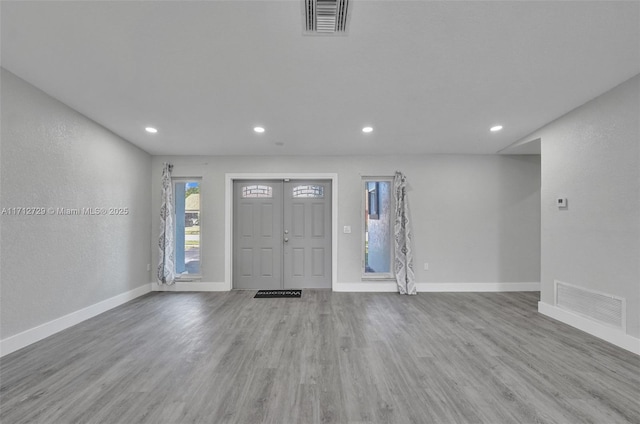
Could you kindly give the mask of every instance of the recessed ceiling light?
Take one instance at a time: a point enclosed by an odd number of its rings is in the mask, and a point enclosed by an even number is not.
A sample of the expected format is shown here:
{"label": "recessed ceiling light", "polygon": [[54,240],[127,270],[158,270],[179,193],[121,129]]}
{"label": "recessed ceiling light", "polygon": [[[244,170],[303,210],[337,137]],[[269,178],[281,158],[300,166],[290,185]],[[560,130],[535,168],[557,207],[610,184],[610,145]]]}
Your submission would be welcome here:
{"label": "recessed ceiling light", "polygon": [[153,133],[154,134],[158,132],[159,131],[155,128],[151,127],[146,127],[145,130],[146,131],[150,133]]}
{"label": "recessed ceiling light", "polygon": [[492,132],[496,132],[499,131],[503,129],[503,126],[501,125],[497,125],[490,128],[491,133]]}
{"label": "recessed ceiling light", "polygon": [[257,126],[256,128],[255,126],[253,130],[257,133],[264,133],[265,131],[266,130],[262,127]]}
{"label": "recessed ceiling light", "polygon": [[362,132],[367,133],[369,133],[373,131],[373,128],[369,126],[362,128]]}

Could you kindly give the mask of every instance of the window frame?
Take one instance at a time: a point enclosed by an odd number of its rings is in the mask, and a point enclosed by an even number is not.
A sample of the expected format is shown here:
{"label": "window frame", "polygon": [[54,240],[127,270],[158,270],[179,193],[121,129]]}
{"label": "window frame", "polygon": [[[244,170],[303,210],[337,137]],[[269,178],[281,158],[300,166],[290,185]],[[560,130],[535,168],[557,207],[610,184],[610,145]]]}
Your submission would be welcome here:
{"label": "window frame", "polygon": [[[174,226],[177,221],[177,214],[175,190],[175,183],[182,183],[197,182],[199,187],[199,216],[198,220],[199,232],[199,274],[190,274],[178,273],[176,268],[177,266],[177,259],[174,257],[174,271],[176,276],[176,281],[196,281],[202,279],[203,251],[203,225],[202,220],[203,214],[202,177],[172,177],[173,201],[173,208]],[[176,238],[174,233],[174,256],[177,250]]]}
{"label": "window frame", "polygon": [[[361,199],[361,206],[360,211],[361,215],[361,242],[360,246],[361,254],[361,280],[395,280],[394,263],[395,256],[394,229],[394,220],[393,216],[395,208],[395,197],[393,194],[393,186],[394,176],[363,176],[360,181]],[[365,217],[368,193],[367,192],[367,184],[373,182],[388,182],[390,188],[389,193],[389,208],[390,212],[389,219],[389,249],[390,261],[389,272],[366,272],[366,245],[367,241],[366,226],[366,221]],[[371,219],[380,219],[380,207],[378,203],[376,218]],[[376,196],[378,202],[381,200],[378,192]]]}

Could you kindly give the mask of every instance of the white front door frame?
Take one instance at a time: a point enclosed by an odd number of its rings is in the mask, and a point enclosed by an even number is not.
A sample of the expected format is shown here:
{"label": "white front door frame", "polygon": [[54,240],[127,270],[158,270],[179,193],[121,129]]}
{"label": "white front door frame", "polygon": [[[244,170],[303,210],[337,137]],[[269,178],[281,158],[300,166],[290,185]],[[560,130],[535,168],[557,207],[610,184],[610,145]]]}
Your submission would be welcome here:
{"label": "white front door frame", "polygon": [[232,289],[233,255],[233,181],[243,180],[274,179],[289,180],[302,179],[330,180],[332,185],[332,214],[331,218],[332,234],[332,258],[331,271],[332,275],[331,280],[332,290],[334,290],[336,285],[337,280],[338,248],[337,244],[338,234],[338,173],[225,173],[225,289],[228,291]]}

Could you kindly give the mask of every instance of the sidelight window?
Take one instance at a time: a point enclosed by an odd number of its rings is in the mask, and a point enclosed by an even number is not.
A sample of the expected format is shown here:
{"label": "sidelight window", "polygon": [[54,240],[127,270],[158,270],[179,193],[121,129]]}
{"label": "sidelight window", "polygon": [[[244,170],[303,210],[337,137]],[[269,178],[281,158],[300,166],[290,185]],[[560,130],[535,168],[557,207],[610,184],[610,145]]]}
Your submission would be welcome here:
{"label": "sidelight window", "polygon": [[393,205],[392,186],[393,188],[392,177],[381,177],[377,178],[363,178],[363,203],[364,207],[363,216],[363,250],[362,273],[364,279],[388,279],[393,277],[392,264],[393,247],[392,226]]}
{"label": "sidelight window", "polygon": [[181,180],[174,179],[175,219],[175,225],[176,229],[175,238],[175,265],[178,278],[182,276],[192,277],[201,275],[201,229],[200,206],[200,193],[201,181],[191,179],[187,180],[179,179]]}

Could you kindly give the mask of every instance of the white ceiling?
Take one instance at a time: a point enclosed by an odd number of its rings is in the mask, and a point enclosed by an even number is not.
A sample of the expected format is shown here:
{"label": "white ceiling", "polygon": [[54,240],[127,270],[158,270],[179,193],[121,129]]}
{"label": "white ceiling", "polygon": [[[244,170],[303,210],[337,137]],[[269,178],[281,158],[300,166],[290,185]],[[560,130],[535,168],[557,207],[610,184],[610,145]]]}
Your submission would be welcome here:
{"label": "white ceiling", "polygon": [[[567,2],[511,1],[353,1],[347,36],[303,36],[302,1],[85,1],[1,2],[1,65],[152,154],[332,154],[495,153],[547,123],[640,72],[640,2],[586,1]],[[160,129],[157,135],[146,134],[143,127],[151,125]],[[489,127],[499,122],[505,130],[490,134]],[[266,127],[265,134],[255,134],[252,129],[256,124]],[[375,127],[368,136],[360,131],[365,124]]]}

